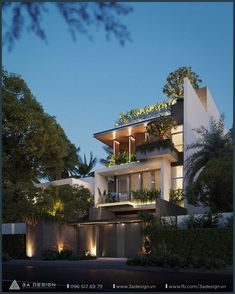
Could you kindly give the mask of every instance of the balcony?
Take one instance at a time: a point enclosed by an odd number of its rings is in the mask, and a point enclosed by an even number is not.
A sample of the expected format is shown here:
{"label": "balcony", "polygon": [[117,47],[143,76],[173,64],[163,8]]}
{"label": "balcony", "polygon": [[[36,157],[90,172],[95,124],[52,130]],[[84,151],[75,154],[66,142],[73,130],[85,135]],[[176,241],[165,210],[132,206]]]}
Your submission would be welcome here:
{"label": "balcony", "polygon": [[172,143],[171,139],[163,139],[165,140],[161,140],[154,142],[149,142],[136,146],[136,159],[140,161],[162,157],[166,158],[171,162],[177,162],[178,160],[178,152],[175,148],[173,143]]}

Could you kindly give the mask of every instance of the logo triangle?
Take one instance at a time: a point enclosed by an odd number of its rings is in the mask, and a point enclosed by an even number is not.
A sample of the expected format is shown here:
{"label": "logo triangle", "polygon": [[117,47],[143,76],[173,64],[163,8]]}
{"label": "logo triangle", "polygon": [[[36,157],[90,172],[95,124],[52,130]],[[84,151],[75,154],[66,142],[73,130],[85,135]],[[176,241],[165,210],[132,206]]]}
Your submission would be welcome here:
{"label": "logo triangle", "polygon": [[16,280],[14,280],[9,288],[9,290],[20,290],[20,288]]}

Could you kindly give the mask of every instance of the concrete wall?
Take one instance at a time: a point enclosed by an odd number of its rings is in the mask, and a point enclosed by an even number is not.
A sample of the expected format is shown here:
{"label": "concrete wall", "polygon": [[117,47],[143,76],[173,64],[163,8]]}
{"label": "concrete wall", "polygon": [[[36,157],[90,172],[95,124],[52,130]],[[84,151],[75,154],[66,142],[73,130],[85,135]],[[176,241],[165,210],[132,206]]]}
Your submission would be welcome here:
{"label": "concrete wall", "polygon": [[[188,182],[186,176],[186,171],[185,162],[190,155],[196,151],[192,150],[186,150],[186,147],[196,141],[200,136],[192,130],[199,128],[203,126],[207,129],[209,129],[209,123],[212,118],[218,120],[220,116],[219,112],[213,99],[208,89],[209,88],[203,88],[200,92],[200,90],[195,91],[187,77],[184,81],[184,135],[184,189],[186,189]],[[206,212],[205,208],[192,206],[187,203],[187,199],[185,196],[185,201],[184,205],[187,209],[189,214],[200,213]]]}
{"label": "concrete wall", "polygon": [[69,249],[77,253],[77,227],[65,224],[64,225],[60,225],[56,223],[37,223],[39,224],[33,225],[27,224],[26,231],[26,248],[28,256],[37,258],[40,257],[43,250],[50,249],[60,250],[65,249]]}
{"label": "concrete wall", "polygon": [[108,183],[107,178],[101,175],[100,175],[98,171],[96,171],[95,174],[95,195],[94,193],[95,197],[95,205],[99,203],[99,197],[98,188],[100,189],[102,196],[104,191],[106,191],[107,194],[108,190]]}
{"label": "concrete wall", "polygon": [[161,164],[161,168],[160,172],[161,174],[160,178],[161,186],[161,198],[168,201],[169,199],[169,195],[171,187],[171,165],[170,161],[166,160],[167,159],[162,158]]}
{"label": "concrete wall", "polygon": [[71,178],[63,179],[54,181],[37,184],[34,186],[39,187],[47,187],[51,185],[57,186],[68,185],[74,186],[77,185],[82,186],[90,190],[93,195],[94,193],[94,184],[95,180],[94,177],[88,177],[84,178],[79,178],[81,179]]}

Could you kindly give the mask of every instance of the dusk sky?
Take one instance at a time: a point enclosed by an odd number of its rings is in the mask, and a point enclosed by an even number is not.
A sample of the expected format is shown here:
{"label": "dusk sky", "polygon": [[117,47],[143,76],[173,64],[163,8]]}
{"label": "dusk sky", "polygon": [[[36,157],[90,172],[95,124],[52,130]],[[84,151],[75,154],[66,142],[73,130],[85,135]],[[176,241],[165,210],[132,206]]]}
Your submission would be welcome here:
{"label": "dusk sky", "polygon": [[133,40],[122,47],[115,38],[106,41],[104,32],[100,29],[91,29],[93,41],[88,40],[83,34],[79,35],[77,42],[73,41],[64,20],[55,10],[51,9],[43,20],[43,27],[46,32],[48,40],[47,44],[39,39],[33,34],[25,32],[19,42],[17,42],[12,51],[8,52],[7,48],[3,47],[3,65],[7,71],[20,74],[47,113],[54,115],[72,143],[81,147],[81,152],[88,154],[91,150],[98,158],[105,157],[105,153],[102,148],[102,143],[93,138],[94,133],[112,128],[120,112],[126,112],[133,108],[139,108],[159,102],[166,99],[162,93],[162,88],[169,73],[181,66],[191,66],[204,82],[200,86],[208,86],[220,112],[225,114],[226,127],[231,129],[232,123],[233,74],[232,69],[233,60],[232,41],[232,3],[128,3],[135,10],[125,17],[121,17],[122,22],[127,25]]}

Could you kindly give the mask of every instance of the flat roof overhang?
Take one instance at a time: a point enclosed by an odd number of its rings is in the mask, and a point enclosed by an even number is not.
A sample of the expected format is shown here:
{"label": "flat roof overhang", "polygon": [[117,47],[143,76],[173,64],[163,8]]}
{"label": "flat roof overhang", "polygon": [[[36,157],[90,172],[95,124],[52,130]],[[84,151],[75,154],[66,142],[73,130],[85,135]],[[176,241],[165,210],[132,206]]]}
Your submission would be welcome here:
{"label": "flat roof overhang", "polygon": [[94,171],[100,175],[105,176],[113,176],[118,175],[136,173],[151,170],[160,169],[161,167],[161,163],[162,159],[160,156],[159,158],[155,158],[150,160],[146,160],[141,162],[133,162],[125,164],[121,164],[113,167],[108,167]]}
{"label": "flat roof overhang", "polygon": [[[96,138],[96,139],[107,145],[111,147],[113,147],[113,140],[117,140],[121,143],[128,143],[128,137],[131,136],[135,137],[135,135],[141,133],[145,133],[145,131],[147,123],[158,116],[156,116],[143,120],[137,121],[137,122],[124,125],[107,130],[106,131],[98,132],[92,135]],[[171,115],[169,113],[167,116]]]}

